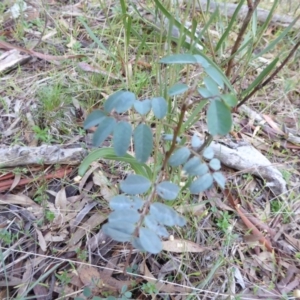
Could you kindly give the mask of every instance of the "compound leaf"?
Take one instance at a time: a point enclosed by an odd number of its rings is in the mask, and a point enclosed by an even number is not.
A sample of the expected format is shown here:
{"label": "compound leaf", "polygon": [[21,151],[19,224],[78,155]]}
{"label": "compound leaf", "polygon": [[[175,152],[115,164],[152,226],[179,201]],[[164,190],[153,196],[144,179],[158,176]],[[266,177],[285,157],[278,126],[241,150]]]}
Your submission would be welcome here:
{"label": "compound leaf", "polygon": [[116,155],[121,156],[125,155],[129,146],[132,133],[132,130],[131,125],[127,122],[121,121],[115,126],[113,136],[113,144]]}
{"label": "compound leaf", "polygon": [[111,209],[115,210],[119,210],[131,208],[130,198],[126,196],[123,194],[115,196],[110,200],[109,204]]}
{"label": "compound leaf", "polygon": [[136,211],[138,210],[130,209],[125,209],[121,210],[117,210],[110,213],[109,218],[109,222],[121,222],[136,223],[140,218],[140,214]]}
{"label": "compound leaf", "polygon": [[108,97],[104,104],[104,110],[109,113],[114,109],[115,109],[117,113],[122,113],[128,110],[133,104],[136,99],[135,94],[131,92],[122,90],[116,92]]}
{"label": "compound leaf", "polygon": [[188,175],[193,176],[197,176],[195,175],[201,176],[207,173],[208,173],[209,169],[206,163],[202,163],[200,159],[197,157],[193,157],[184,165],[183,169]]}
{"label": "compound leaf", "polygon": [[139,231],[139,240],[140,244],[146,251],[150,253],[155,254],[159,253],[162,249],[162,245],[161,241],[157,235],[156,233],[155,233],[151,230],[147,228],[143,228],[142,226]]}
{"label": "compound leaf", "polygon": [[238,101],[236,95],[232,93],[228,94],[222,94],[221,97],[225,104],[230,107],[234,107],[236,106]]}
{"label": "compound leaf", "polygon": [[147,161],[152,151],[153,147],[153,138],[151,129],[147,125],[143,124],[140,124],[135,128],[134,133],[134,139],[135,155],[138,162],[142,162],[143,163]]}
{"label": "compound leaf", "polygon": [[209,170],[206,164],[201,162],[201,161],[198,157],[195,156],[190,159],[190,161],[189,159],[183,167],[183,169],[187,174],[192,175],[197,175],[201,176],[208,172]]}
{"label": "compound leaf", "polygon": [[210,188],[213,183],[213,178],[211,174],[209,173],[207,173],[196,180],[192,182],[192,183],[189,188],[191,193],[193,194],[197,194],[206,190]]}
{"label": "compound leaf", "polygon": [[195,134],[194,134],[191,140],[191,143],[192,147],[197,149],[198,148],[202,145],[203,141]]}
{"label": "compound leaf", "polygon": [[224,75],[217,69],[214,66],[210,65],[209,66],[205,68],[205,72],[219,85],[223,90],[224,87],[224,82],[223,77]]}
{"label": "compound leaf", "polygon": [[205,88],[201,87],[203,88],[198,88],[198,91],[200,95],[204,98],[210,98],[214,96],[207,88]]}
{"label": "compound leaf", "polygon": [[220,92],[218,86],[215,81],[211,78],[209,77],[205,77],[204,79],[204,83],[207,89],[211,94],[215,96],[219,96],[220,94]]}
{"label": "compound leaf", "polygon": [[214,172],[212,176],[213,176],[214,179],[219,186],[220,188],[224,189],[225,187],[226,179],[222,173],[220,172]]}
{"label": "compound leaf", "polygon": [[213,158],[214,156],[214,151],[212,147],[208,146],[208,147],[204,149],[203,154],[203,156],[204,158],[209,160]]}
{"label": "compound leaf", "polygon": [[208,127],[210,134],[215,135],[225,135],[230,131],[232,124],[232,119],[230,110],[222,101],[218,100],[214,100],[210,102],[207,113],[207,117]]}
{"label": "compound leaf", "polygon": [[86,119],[84,123],[84,129],[88,129],[99,124],[106,115],[102,111],[98,110],[95,110],[89,114]]}
{"label": "compound leaf", "polygon": [[111,209],[115,210],[119,210],[128,209],[132,208],[131,201],[131,199],[123,194],[121,195],[114,196],[113,199],[112,197],[109,203]]}
{"label": "compound leaf", "polygon": [[196,59],[197,63],[203,66],[203,68],[205,68],[209,67],[210,63],[203,57],[199,55],[194,55],[195,59]]}
{"label": "compound leaf", "polygon": [[151,182],[146,178],[140,175],[134,175],[130,174],[132,175],[128,175],[126,179],[121,182],[120,187],[122,191],[128,194],[130,194],[132,195],[145,193],[150,187],[151,186]]}
{"label": "compound leaf", "polygon": [[168,91],[168,95],[171,96],[176,96],[182,94],[188,90],[189,88],[186,84],[180,83],[173,85]]}
{"label": "compound leaf", "polygon": [[147,215],[144,220],[144,222],[145,226],[149,228],[151,230],[157,233],[159,237],[160,236],[166,238],[170,237],[169,236],[169,234],[166,228],[158,223],[158,221],[151,215]]}
{"label": "compound leaf", "polygon": [[[172,141],[174,136],[173,134],[163,134],[162,137],[163,140],[168,141]],[[176,142],[179,143],[181,142],[181,139],[178,137],[176,137]]]}
{"label": "compound leaf", "polygon": [[151,101],[148,99],[141,101],[137,100],[135,101],[133,105],[134,105],[135,110],[141,115],[145,115],[146,114],[150,111],[151,107]]}
{"label": "compound leaf", "polygon": [[178,214],[175,210],[168,206],[164,204],[157,202],[153,203],[150,207],[150,212],[151,216],[157,220],[160,224],[168,226],[173,226],[177,225],[180,226],[184,226],[186,223],[185,219]]}
{"label": "compound leaf", "polygon": [[120,242],[127,242],[131,240],[133,234],[135,229],[135,225],[133,223],[123,222],[118,221],[116,222],[109,222],[103,225],[102,229],[105,234],[109,236],[113,239]]}
{"label": "compound leaf", "polygon": [[140,239],[137,237],[133,237],[131,241],[132,244],[134,248],[135,248],[141,251],[146,251],[143,247],[140,242]]}
{"label": "compound leaf", "polygon": [[166,200],[175,200],[178,195],[180,189],[176,184],[166,181],[159,183],[156,187],[156,191],[158,195],[162,198]]}
{"label": "compound leaf", "polygon": [[186,162],[190,155],[190,151],[186,146],[175,151],[171,156],[168,162],[171,166],[175,167],[181,165],[179,164],[183,164]]}
{"label": "compound leaf", "polygon": [[199,157],[193,156],[195,157],[193,157],[187,161],[183,167],[183,170],[188,173],[189,173],[190,170],[196,168],[201,165],[202,162],[201,161]]}
{"label": "compound leaf", "polygon": [[111,133],[113,130],[116,124],[116,122],[114,118],[110,117],[103,117],[96,130],[93,136],[93,145],[96,147],[100,146]]}
{"label": "compound leaf", "polygon": [[167,111],[167,104],[166,100],[162,97],[151,98],[152,104],[152,109],[154,114],[156,118],[160,119],[164,117],[166,115]]}
{"label": "compound leaf", "polygon": [[137,210],[142,208],[145,202],[145,201],[140,198],[136,196],[134,196],[131,198],[128,197],[124,195],[117,195],[112,198],[109,203],[111,209],[116,210],[134,209]]}

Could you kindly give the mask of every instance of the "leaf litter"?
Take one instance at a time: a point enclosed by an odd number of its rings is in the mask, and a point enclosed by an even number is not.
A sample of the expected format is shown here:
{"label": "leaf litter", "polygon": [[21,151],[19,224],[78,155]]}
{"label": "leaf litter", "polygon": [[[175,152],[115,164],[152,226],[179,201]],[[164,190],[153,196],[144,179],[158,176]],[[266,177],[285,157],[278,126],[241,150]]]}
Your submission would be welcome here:
{"label": "leaf litter", "polygon": [[[162,298],[164,293],[177,293],[177,299],[186,299],[187,295],[194,293],[209,299],[219,299],[235,293],[242,299],[280,299],[284,294],[293,295],[299,286],[299,210],[299,175],[295,169],[299,166],[299,139],[296,125],[291,115],[298,117],[292,104],[299,98],[299,90],[285,86],[288,94],[284,94],[278,89],[261,98],[257,97],[254,107],[272,95],[284,98],[277,111],[265,111],[260,118],[267,123],[257,125],[257,117],[252,124],[239,119],[243,134],[265,155],[277,141],[281,148],[273,150],[272,164],[283,164],[293,188],[287,194],[273,197],[261,179],[245,177],[245,170],[237,172],[223,166],[232,185],[231,189],[223,195],[218,191],[202,193],[195,202],[181,208],[190,219],[191,229],[175,233],[176,239],[163,241],[163,255],[149,257],[135,251],[127,273],[121,276],[130,249],[128,245],[114,242],[104,235],[100,228],[106,221],[109,210],[109,199],[118,193],[116,181],[124,176],[121,166],[109,164],[106,160],[94,165],[78,183],[74,181],[75,169],[52,166],[47,168],[33,167],[29,164],[17,170],[9,166],[1,168],[0,185],[1,190],[0,203],[1,260],[0,269],[0,298],[33,297],[60,299],[67,294],[71,300],[76,296],[83,296],[82,288],[89,285],[95,296],[109,294],[119,296],[124,285],[131,289],[136,289],[136,299],[146,299],[140,287],[148,283],[155,285],[155,293]],[[81,26],[79,37],[73,37],[68,29],[72,18],[83,15],[83,3],[61,7],[56,1],[49,1],[50,11],[54,20],[60,20],[64,24],[66,37],[57,38],[55,22],[48,20],[47,30],[42,38],[47,47],[38,46],[36,50],[23,46],[13,34],[19,19],[10,20],[12,27],[6,27],[9,20],[5,19],[4,33],[7,42],[1,41],[0,48],[7,51],[0,54],[0,67],[6,83],[0,89],[1,107],[0,127],[3,134],[1,140],[2,145],[9,146],[16,144],[39,147],[45,143],[33,130],[33,126],[48,127],[48,134],[56,138],[56,142],[67,144],[71,141],[84,142],[91,148],[90,141],[76,129],[81,124],[81,112],[86,116],[88,108],[83,102],[88,101],[92,94],[83,95],[79,89],[71,93],[74,98],[67,101],[69,90],[62,95],[59,106],[50,108],[56,112],[47,111],[45,102],[41,105],[42,97],[38,97],[38,90],[51,85],[58,73],[64,85],[74,84],[93,91],[102,98],[118,89],[126,71],[119,72],[109,66],[113,65],[105,51],[93,48],[93,42]],[[133,53],[130,62],[122,62],[122,70],[134,62],[145,67],[147,72],[152,70],[146,55],[137,59]],[[24,31],[26,43],[37,45],[43,29],[36,27],[37,34]],[[101,91],[97,91],[87,74],[97,74],[105,78]],[[106,20],[105,12],[100,11],[89,25],[104,28]],[[28,22],[44,12],[41,5],[31,9]],[[64,120],[56,116],[60,110],[65,114]],[[291,77],[299,78],[296,72],[290,69]],[[282,126],[283,121],[289,117],[289,126]],[[75,49],[80,42],[84,54]],[[78,62],[81,57],[87,58],[88,63]],[[281,88],[283,84],[278,77],[276,85]],[[104,39],[105,48],[109,46],[109,40]],[[287,160],[288,156],[295,158],[290,164]],[[35,164],[43,166],[43,162],[35,160]],[[76,110],[71,104],[79,101]],[[97,54],[104,60],[96,61]],[[293,113],[284,115],[284,109]],[[76,92],[81,93],[82,99],[76,96]],[[239,195],[231,196],[236,189]],[[91,1],[87,9],[94,6]],[[75,60],[74,68],[70,59]],[[17,74],[16,67],[22,70]],[[61,42],[65,38],[70,40]]]}

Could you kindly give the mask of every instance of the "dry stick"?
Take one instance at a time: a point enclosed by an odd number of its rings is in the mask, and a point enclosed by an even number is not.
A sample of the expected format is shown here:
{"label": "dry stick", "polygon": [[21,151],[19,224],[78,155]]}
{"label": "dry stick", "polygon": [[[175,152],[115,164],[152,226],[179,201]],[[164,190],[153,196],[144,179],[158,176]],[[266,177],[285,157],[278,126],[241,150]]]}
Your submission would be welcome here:
{"label": "dry stick", "polygon": [[238,108],[242,105],[258,91],[268,84],[269,84],[272,79],[276,76],[287,63],[299,47],[300,45],[300,40],[299,40],[292,49],[289,54],[284,60],[266,80],[261,84],[256,86],[251,93],[246,96],[240,101],[236,107],[237,108]]}
{"label": "dry stick", "polygon": [[261,0],[256,0],[253,6],[252,0],[247,0],[248,4],[248,12],[245,18],[241,28],[239,31],[239,33],[235,43],[232,49],[230,57],[231,57],[228,63],[228,64],[226,72],[226,75],[228,78],[231,72],[234,60],[234,55],[237,51],[241,43],[243,37],[245,33],[253,14],[260,1]]}

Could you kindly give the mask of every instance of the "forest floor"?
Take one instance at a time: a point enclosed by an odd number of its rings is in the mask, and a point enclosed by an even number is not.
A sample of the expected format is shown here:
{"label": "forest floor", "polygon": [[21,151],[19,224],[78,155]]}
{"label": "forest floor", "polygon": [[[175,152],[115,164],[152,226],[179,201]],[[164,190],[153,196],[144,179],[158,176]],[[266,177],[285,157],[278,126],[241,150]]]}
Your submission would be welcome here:
{"label": "forest floor", "polygon": [[[64,164],[47,164],[43,161],[0,167],[0,299],[123,299],[296,299],[300,294],[300,145],[294,145],[264,132],[261,125],[249,124],[249,118],[237,111],[233,115],[235,132],[239,134],[247,127],[255,148],[263,154],[281,173],[287,185],[288,192],[284,195],[274,195],[264,184],[263,180],[246,171],[237,171],[223,166],[222,171],[228,179],[228,188],[241,204],[247,217],[259,230],[259,236],[252,233],[222,191],[213,188],[196,198],[186,196],[178,205],[187,220],[188,226],[170,230],[176,242],[186,245],[181,250],[171,241],[158,256],[133,251],[128,264],[129,246],[113,241],[102,233],[101,226],[108,219],[110,198],[119,193],[118,182],[130,172],[128,164],[102,159],[95,162],[83,177],[78,177],[78,168],[81,159]],[[178,73],[168,74],[158,62],[161,57],[171,53],[184,53],[184,49],[136,15],[131,15],[131,35],[126,34],[120,1],[85,0],[55,0],[9,1],[5,0],[0,2],[0,108],[1,148],[24,147],[39,147],[43,145],[54,145],[62,149],[82,148],[89,153],[92,149],[91,132],[83,130],[83,122],[90,112],[101,107],[104,99],[117,90],[128,89],[142,99],[159,96],[169,82],[177,82],[186,74],[184,68]],[[267,124],[281,129],[288,128],[296,135],[300,136],[300,55],[299,50],[269,85],[262,89],[247,102],[248,106],[262,116]],[[264,63],[269,62],[279,54],[287,54],[294,44],[295,35],[288,35],[275,47],[264,55]],[[211,24],[205,38],[214,44],[229,20],[219,15],[218,22]],[[282,2],[276,12],[280,14],[299,15],[300,9],[294,1]],[[265,46],[275,40],[285,29],[269,26],[262,39]],[[248,84],[263,70],[259,63],[250,65],[245,77],[238,84]],[[7,16],[16,2],[25,10],[16,17]],[[196,18],[200,26],[210,14],[197,14]],[[262,236],[271,243],[272,251],[260,242]],[[227,45],[229,49],[236,38],[236,32],[233,32]],[[264,0],[261,7],[270,9],[273,2]],[[183,9],[174,7],[173,13],[181,16]],[[13,55],[10,61],[4,62],[3,57],[9,53]],[[198,117],[205,123],[205,112]],[[102,147],[109,147],[111,140],[107,140]],[[16,68],[15,59],[21,62]],[[191,132],[199,129],[196,125]],[[237,22],[235,30],[241,25]]]}

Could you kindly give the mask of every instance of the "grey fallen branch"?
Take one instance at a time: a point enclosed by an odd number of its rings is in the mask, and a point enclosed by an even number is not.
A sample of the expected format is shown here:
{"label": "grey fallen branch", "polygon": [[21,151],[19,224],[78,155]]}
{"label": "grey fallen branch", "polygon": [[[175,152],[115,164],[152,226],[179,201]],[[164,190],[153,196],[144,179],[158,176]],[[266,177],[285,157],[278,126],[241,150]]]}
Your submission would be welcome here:
{"label": "grey fallen branch", "polygon": [[0,147],[0,167],[14,167],[23,165],[38,164],[61,164],[76,165],[80,163],[87,154],[86,150],[82,148],[63,148],[63,146],[57,145],[43,145],[39,147],[22,147],[18,146],[10,147]]}
{"label": "grey fallen branch", "polygon": [[223,164],[231,168],[242,171],[252,174],[261,178],[265,181],[267,187],[277,196],[287,192],[286,183],[278,169],[274,167],[270,161],[251,145],[242,146],[232,149],[228,147],[218,143],[212,141],[211,145],[213,148],[215,155]]}
{"label": "grey fallen branch", "polygon": [[[209,4],[208,11],[213,13],[218,7],[221,14],[227,17],[232,17],[238,5],[237,4],[229,3],[223,4],[225,3],[217,3],[213,1],[201,0],[196,1],[196,8],[198,9],[207,10],[207,6]],[[288,15],[284,15],[274,14],[271,19],[271,24],[278,26],[287,27],[293,22],[294,18]],[[258,22],[263,23],[266,21],[269,15],[270,11],[264,9],[258,8],[257,11],[257,18]],[[244,19],[248,11],[248,5],[243,5],[240,10],[238,14],[238,19]],[[298,20],[293,26],[293,28],[300,29],[300,23]],[[183,0],[178,2],[182,5]]]}

